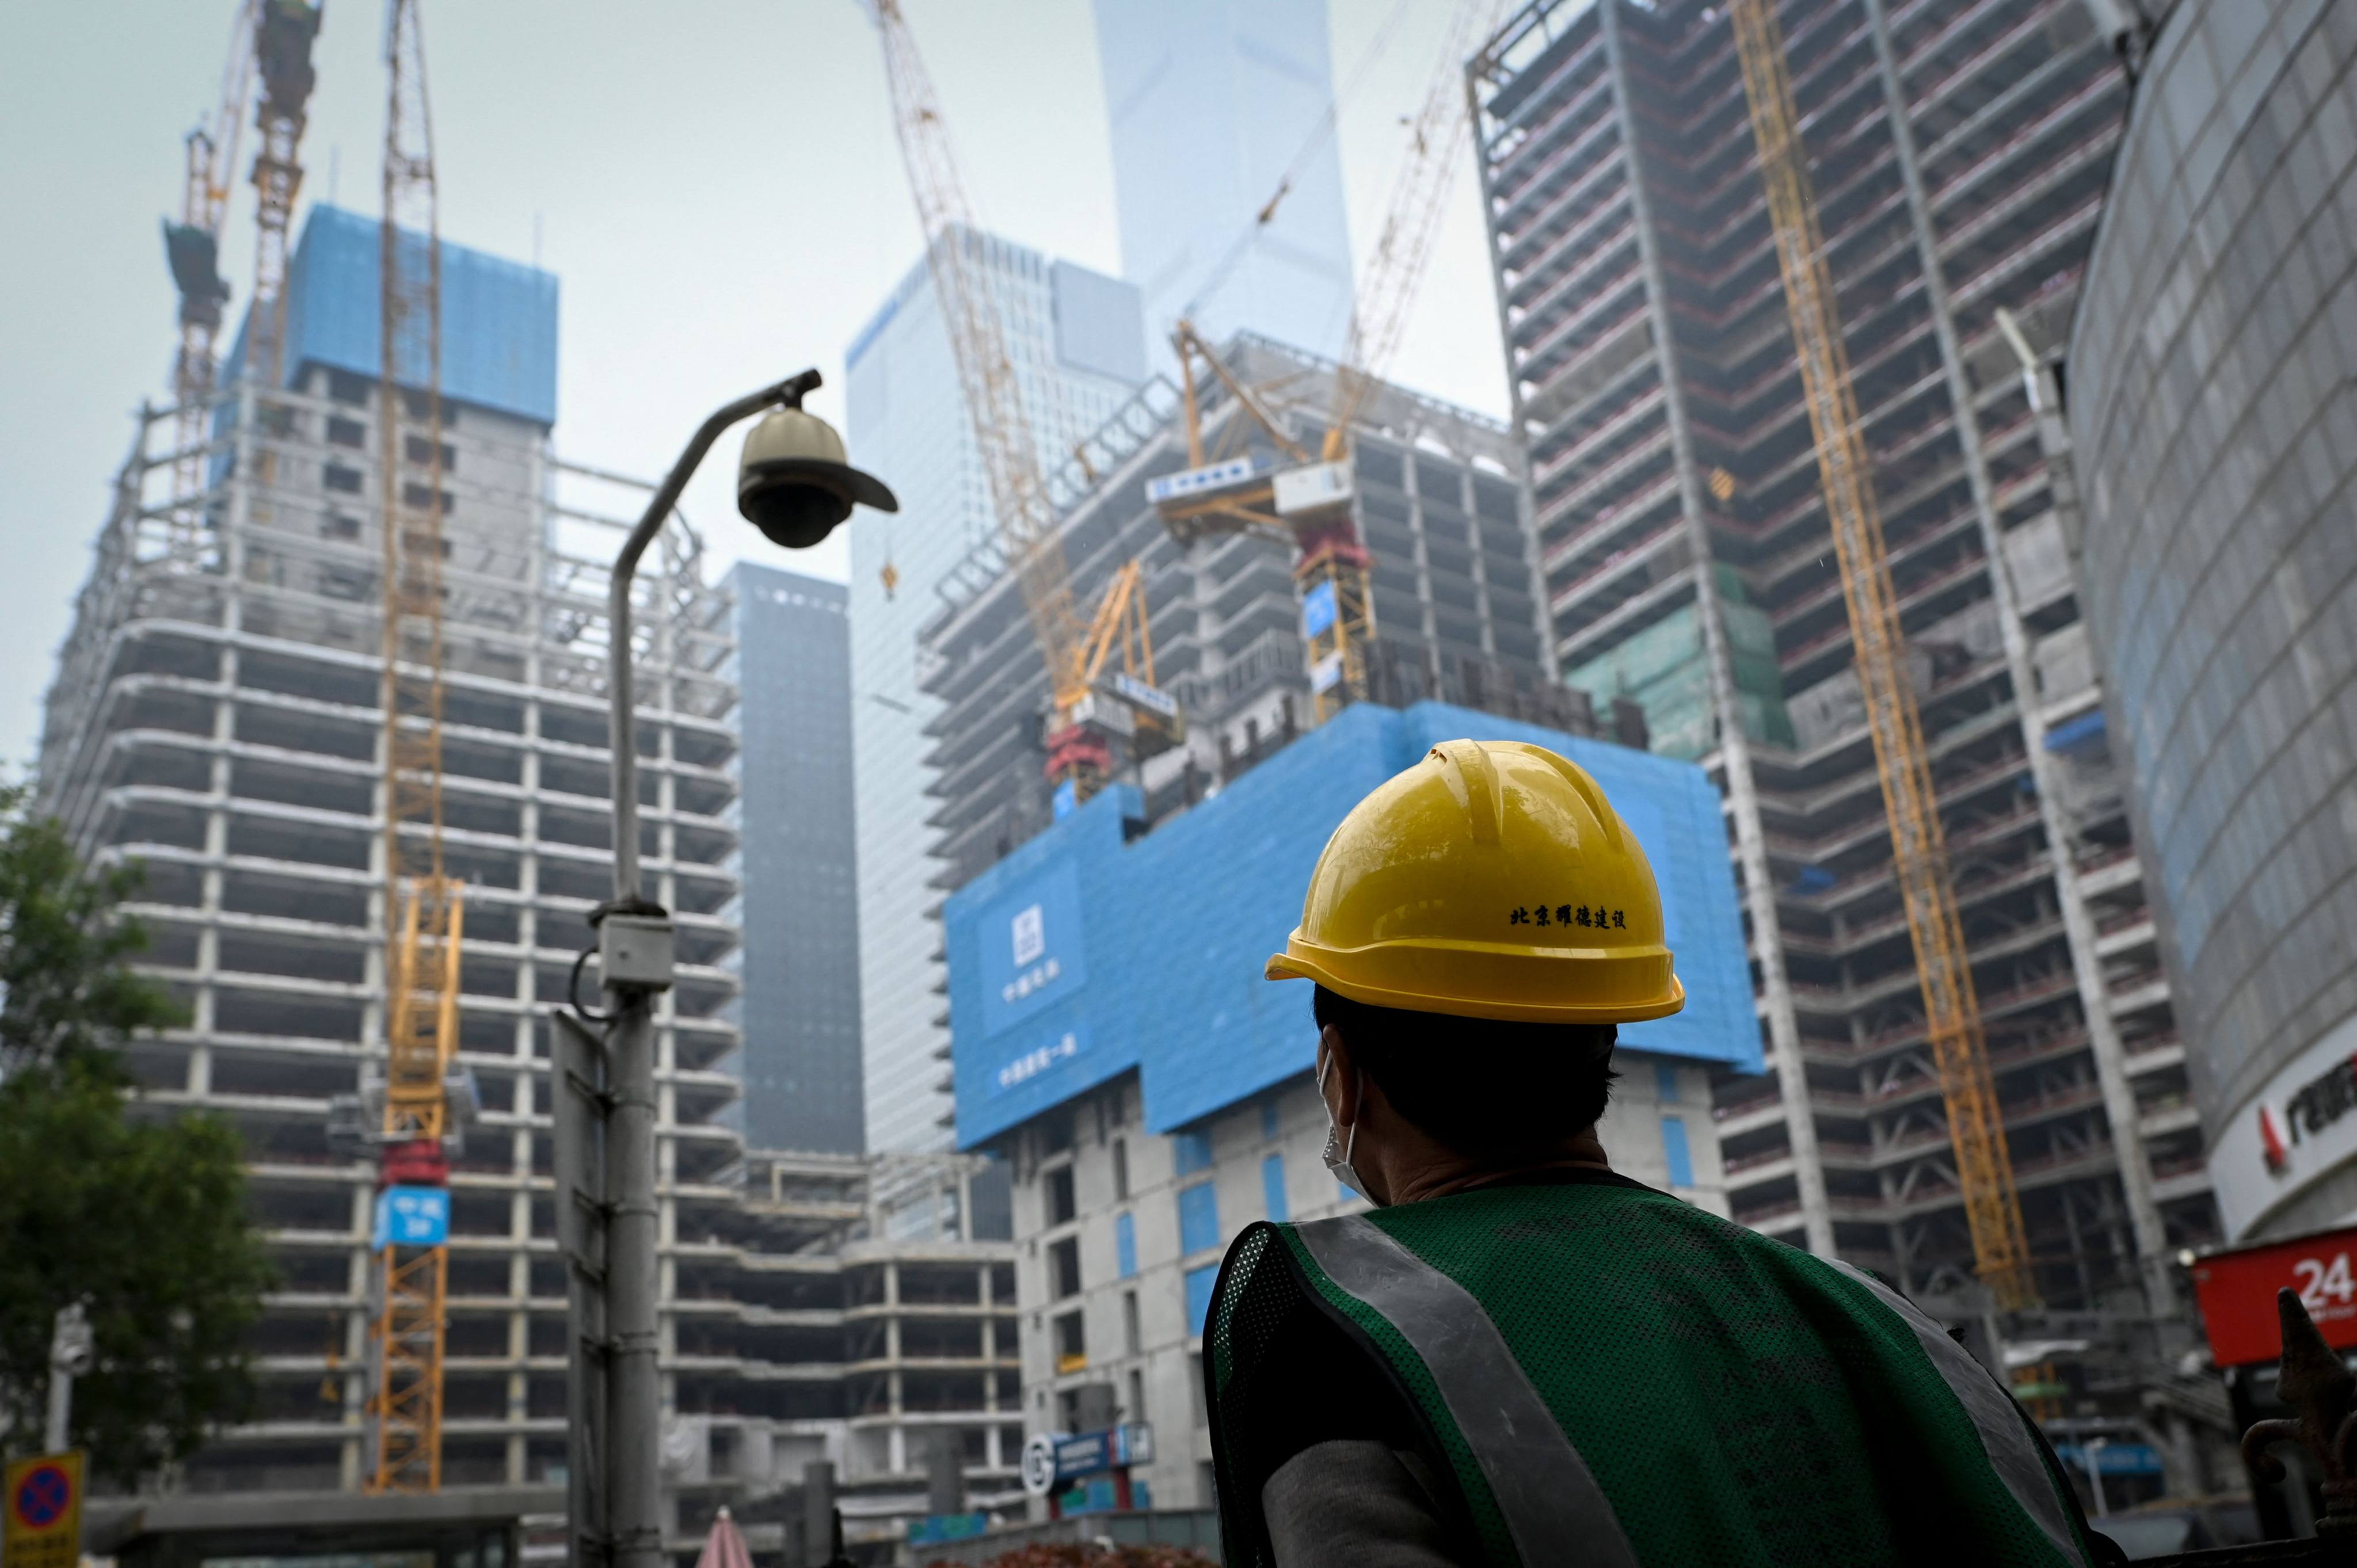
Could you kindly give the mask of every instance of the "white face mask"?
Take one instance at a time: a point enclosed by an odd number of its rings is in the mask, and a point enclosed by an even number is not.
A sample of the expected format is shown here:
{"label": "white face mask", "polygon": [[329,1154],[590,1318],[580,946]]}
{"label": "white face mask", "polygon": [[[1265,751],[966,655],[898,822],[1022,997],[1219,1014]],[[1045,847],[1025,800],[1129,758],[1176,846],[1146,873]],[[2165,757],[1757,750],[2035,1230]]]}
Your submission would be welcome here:
{"label": "white face mask", "polygon": [[[1326,1167],[1344,1185],[1371,1202],[1375,1202],[1362,1179],[1351,1162],[1355,1144],[1356,1123],[1351,1123],[1346,1138],[1329,1104],[1329,1131],[1322,1156]],[[1333,1061],[1330,1051],[1322,1051],[1315,1085],[1323,1103],[1323,1087]]]}

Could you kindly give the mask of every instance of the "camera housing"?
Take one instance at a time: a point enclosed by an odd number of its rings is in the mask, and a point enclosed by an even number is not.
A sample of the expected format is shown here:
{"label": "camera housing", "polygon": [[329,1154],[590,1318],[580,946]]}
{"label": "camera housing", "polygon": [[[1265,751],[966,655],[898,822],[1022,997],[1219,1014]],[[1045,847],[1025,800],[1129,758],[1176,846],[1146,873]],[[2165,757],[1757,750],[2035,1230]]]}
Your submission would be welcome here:
{"label": "camera housing", "polygon": [[896,497],[880,480],[847,464],[843,439],[827,423],[796,405],[772,409],[747,435],[740,455],[737,491],[739,512],[774,543],[788,549],[805,549],[819,543],[861,503],[888,513],[899,510]]}

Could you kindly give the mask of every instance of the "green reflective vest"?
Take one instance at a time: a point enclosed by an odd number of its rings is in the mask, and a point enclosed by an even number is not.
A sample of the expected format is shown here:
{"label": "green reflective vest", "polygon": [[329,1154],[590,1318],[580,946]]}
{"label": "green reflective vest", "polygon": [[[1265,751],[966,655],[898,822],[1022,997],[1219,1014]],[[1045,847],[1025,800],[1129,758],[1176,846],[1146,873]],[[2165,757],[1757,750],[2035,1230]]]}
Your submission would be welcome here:
{"label": "green reflective vest", "polygon": [[[1227,1253],[1204,1332],[1205,1378],[1227,1564],[1260,1568],[1273,1563],[1259,1499],[1304,1402],[1337,1396],[1335,1365],[1388,1381],[1415,1418],[1415,1445],[1458,1495],[1459,1520],[1488,1565],[1805,1565],[1809,1568],[1940,1562],[2083,1567],[2095,1562],[2075,1499],[2043,1444],[2006,1391],[1930,1318],[1864,1273],[1772,1240],[1647,1187],[1598,1172],[1598,1180],[1494,1187],[1332,1220],[1248,1228]],[[1342,1364],[1298,1355],[1305,1331],[1357,1347]]]}

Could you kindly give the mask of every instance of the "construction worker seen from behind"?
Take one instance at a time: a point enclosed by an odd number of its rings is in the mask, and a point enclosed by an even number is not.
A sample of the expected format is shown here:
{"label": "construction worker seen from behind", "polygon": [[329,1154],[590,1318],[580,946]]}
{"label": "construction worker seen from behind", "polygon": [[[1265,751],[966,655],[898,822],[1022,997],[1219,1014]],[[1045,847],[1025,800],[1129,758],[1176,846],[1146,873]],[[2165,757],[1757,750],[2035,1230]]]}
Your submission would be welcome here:
{"label": "construction worker seen from behind", "polygon": [[1591,777],[1534,744],[1448,741],[1366,797],[1337,828],[1316,865],[1299,924],[1266,974],[1314,982],[1318,1085],[1333,1124],[1327,1162],[1373,1209],[1307,1223],[1253,1225],[1228,1250],[1204,1333],[1206,1385],[1224,1552],[1230,1568],[1443,1568],[1956,1563],[2092,1567],[2116,1550],[2090,1531],[2050,1449],[2005,1390],[1931,1318],[1868,1274],[1759,1235],[1614,1172],[1595,1127],[1609,1101],[1617,1026],[1675,1014],[1684,1003],[1648,858]]}

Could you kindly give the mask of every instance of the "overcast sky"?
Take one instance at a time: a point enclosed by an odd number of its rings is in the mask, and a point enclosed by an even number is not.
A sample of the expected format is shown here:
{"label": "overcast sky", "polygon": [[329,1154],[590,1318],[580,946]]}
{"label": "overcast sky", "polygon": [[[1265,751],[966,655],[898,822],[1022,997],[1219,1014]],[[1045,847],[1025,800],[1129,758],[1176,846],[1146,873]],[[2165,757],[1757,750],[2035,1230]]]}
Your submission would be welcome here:
{"label": "overcast sky", "polygon": [[[425,32],[445,239],[547,266],[562,277],[557,449],[579,462],[656,477],[712,405],[810,363],[831,382],[811,405],[840,424],[842,350],[919,252],[919,235],[893,136],[877,36],[852,0],[425,0]],[[0,761],[12,773],[33,756],[43,693],[140,401],[164,400],[178,329],[157,222],[178,203],[182,140],[217,93],[234,0],[113,0],[82,6],[5,0],[0,12]],[[984,222],[1012,239],[1111,273],[1121,270],[1104,110],[1088,0],[906,0]],[[1454,0],[1329,0],[1337,81],[1387,40],[1340,108],[1340,133],[1353,244],[1363,263],[1380,227],[1410,116],[1423,98]],[[1503,371],[1469,153],[1462,152],[1451,208],[1394,378],[1495,414],[1504,412]],[[305,197],[376,212],[383,113],[382,0],[328,0],[305,155]],[[846,567],[840,543],[792,557],[753,536],[729,508],[733,439],[710,458],[685,507],[723,561],[742,554],[839,579]],[[225,265],[241,312],[252,278],[252,193],[241,176],[226,228]]]}

